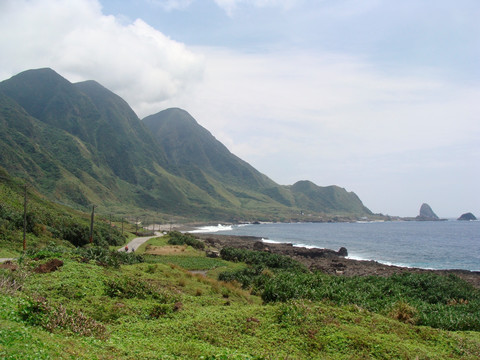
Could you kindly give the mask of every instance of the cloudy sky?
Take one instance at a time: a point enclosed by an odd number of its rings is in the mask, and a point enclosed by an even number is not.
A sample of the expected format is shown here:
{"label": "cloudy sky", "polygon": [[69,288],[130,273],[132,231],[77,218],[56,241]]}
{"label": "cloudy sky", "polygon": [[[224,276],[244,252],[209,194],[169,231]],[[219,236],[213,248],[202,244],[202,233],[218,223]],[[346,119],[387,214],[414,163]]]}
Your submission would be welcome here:
{"label": "cloudy sky", "polygon": [[480,14],[480,2],[476,0],[183,0],[68,0],[0,0],[0,80],[6,79],[26,69],[50,67],[72,82],[94,79],[124,98],[141,118],[173,106],[184,108],[234,153],[280,184],[291,184],[305,178],[323,186],[335,184],[355,192],[372,211],[391,215],[416,216],[422,202],[427,202],[440,217],[457,217],[468,210],[480,217]]}

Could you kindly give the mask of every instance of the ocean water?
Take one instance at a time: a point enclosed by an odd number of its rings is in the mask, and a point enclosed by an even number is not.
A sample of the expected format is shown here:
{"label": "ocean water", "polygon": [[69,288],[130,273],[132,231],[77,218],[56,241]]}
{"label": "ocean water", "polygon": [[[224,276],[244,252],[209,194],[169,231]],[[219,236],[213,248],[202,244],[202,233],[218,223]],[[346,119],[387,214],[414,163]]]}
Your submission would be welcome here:
{"label": "ocean water", "polygon": [[251,236],[257,236],[268,242],[291,243],[296,246],[323,248],[337,250],[341,247],[347,247],[349,258],[363,260],[374,260],[384,264],[431,269],[461,269],[475,271],[480,271],[480,221],[454,221],[424,222],[409,221],[405,222],[328,223],[287,223],[235,225],[220,225],[212,227],[199,228],[196,232]]}

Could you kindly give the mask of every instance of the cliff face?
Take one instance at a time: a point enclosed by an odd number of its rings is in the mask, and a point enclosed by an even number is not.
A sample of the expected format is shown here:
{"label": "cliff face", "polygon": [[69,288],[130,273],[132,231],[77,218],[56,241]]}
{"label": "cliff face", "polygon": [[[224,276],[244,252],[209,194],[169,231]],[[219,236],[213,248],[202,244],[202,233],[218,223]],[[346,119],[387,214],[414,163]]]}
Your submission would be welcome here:
{"label": "cliff face", "polygon": [[419,214],[416,218],[416,220],[423,221],[431,221],[440,220],[438,216],[434,213],[432,209],[428,204],[424,203],[421,206]]}

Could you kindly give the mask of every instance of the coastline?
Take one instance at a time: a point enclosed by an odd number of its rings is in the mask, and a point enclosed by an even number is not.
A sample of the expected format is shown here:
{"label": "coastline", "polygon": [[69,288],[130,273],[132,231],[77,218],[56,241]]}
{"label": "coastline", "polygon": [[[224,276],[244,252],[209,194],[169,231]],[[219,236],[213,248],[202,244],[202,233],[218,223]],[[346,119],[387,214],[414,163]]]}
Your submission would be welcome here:
{"label": "coastline", "polygon": [[[330,275],[345,276],[389,276],[406,272],[415,273],[433,273],[441,275],[446,275],[453,274],[470,283],[477,288],[480,288],[480,272],[459,269],[437,270],[416,268],[382,264],[376,261],[370,260],[360,260],[350,259],[342,255],[343,251],[337,251],[329,249],[308,248],[296,246],[286,243],[263,242],[262,238],[253,236],[222,235],[211,233],[204,233],[196,232],[191,234],[204,241],[208,246],[219,251],[224,247],[232,247],[252,250],[265,251],[288,256],[298,261],[306,266],[313,271],[320,271]],[[184,228],[181,231],[189,231]]]}

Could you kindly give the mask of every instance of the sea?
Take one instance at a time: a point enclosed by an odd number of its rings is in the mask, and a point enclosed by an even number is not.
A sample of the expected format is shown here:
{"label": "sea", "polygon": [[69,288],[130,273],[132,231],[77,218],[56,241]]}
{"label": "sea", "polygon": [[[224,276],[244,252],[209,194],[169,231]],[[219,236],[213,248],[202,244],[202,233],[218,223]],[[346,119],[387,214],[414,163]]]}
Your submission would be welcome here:
{"label": "sea", "polygon": [[373,260],[384,264],[391,265],[429,269],[460,269],[474,271],[480,271],[480,221],[466,221],[448,220],[446,221],[388,221],[337,223],[272,223],[210,226],[200,228],[191,232],[210,233],[260,237],[264,242],[285,243],[290,243],[296,246],[337,250],[342,246],[348,249],[348,258],[359,260]]}

